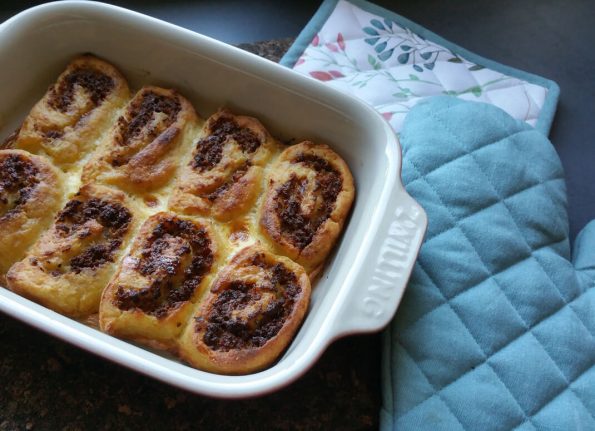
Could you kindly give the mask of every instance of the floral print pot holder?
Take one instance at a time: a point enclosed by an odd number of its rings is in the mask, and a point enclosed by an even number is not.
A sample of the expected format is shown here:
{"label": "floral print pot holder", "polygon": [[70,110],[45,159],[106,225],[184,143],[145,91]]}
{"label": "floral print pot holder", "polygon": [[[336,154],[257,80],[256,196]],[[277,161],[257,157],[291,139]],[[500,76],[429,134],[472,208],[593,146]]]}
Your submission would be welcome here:
{"label": "floral print pot holder", "polygon": [[403,153],[403,180],[409,193],[426,209],[429,221],[426,237],[398,312],[385,332],[383,351],[383,406],[380,414],[382,430],[595,430],[595,222],[591,222],[577,238],[571,254],[562,165],[547,137],[560,91],[554,82],[483,59],[444,40],[400,16],[363,1],[328,0],[323,5],[282,61],[293,69],[367,101],[383,114],[400,136]]}
{"label": "floral print pot holder", "polygon": [[326,82],[332,87],[363,99],[383,114],[397,132],[401,129],[405,116],[414,105],[426,98],[438,95],[453,95],[462,99],[490,103],[502,109],[514,118],[525,121],[544,133],[548,132],[555,112],[559,91],[555,82],[485,59],[449,42],[420,26],[392,12],[365,1],[326,0],[281,61],[285,65],[301,73]]}

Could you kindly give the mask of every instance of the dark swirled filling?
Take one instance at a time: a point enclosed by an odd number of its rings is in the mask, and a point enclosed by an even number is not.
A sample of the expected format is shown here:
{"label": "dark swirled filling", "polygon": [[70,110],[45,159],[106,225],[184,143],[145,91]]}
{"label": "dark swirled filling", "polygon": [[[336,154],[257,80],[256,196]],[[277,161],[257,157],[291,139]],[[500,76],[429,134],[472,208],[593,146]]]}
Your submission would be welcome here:
{"label": "dark swirled filling", "polygon": [[151,281],[147,287],[131,289],[121,285],[117,288],[115,303],[122,311],[137,308],[148,314],[161,317],[180,304],[191,299],[194,292],[211,268],[214,258],[208,233],[204,228],[198,227],[191,222],[172,217],[159,222],[148,237],[144,240],[135,270]]}
{"label": "dark swirled filling", "polygon": [[[134,149],[126,148],[132,139],[137,138],[147,126],[147,141],[149,142],[156,138],[160,135],[176,121],[178,115],[182,108],[179,98],[166,95],[161,95],[150,91],[146,91],[139,96],[135,97],[127,109],[127,112],[118,118],[118,128],[119,132],[115,138],[116,143],[123,149],[113,152],[111,159],[111,164],[115,167],[121,166],[127,163],[134,154]],[[155,114],[159,113],[164,114],[166,118],[161,118],[157,125],[148,126]],[[178,131],[173,129],[168,135],[164,137],[164,142],[173,139]]]}
{"label": "dark swirled filling", "polygon": [[[238,280],[231,281],[221,290],[206,316],[197,318],[197,330],[206,329],[203,338],[204,343],[212,349],[225,352],[236,349],[246,349],[263,346],[266,342],[278,334],[292,311],[296,300],[301,291],[296,275],[281,263],[273,264],[266,262],[262,254],[255,254],[250,265],[259,266],[265,270],[265,278],[257,284]],[[260,301],[266,296],[269,300],[261,306],[246,312],[246,308]]]}
{"label": "dark swirled filling", "polygon": [[144,91],[140,97],[136,96],[129,106],[126,113],[118,119],[118,127],[120,131],[120,135],[117,139],[118,144],[125,145],[132,139],[140,135],[142,131],[149,123],[156,113],[165,114],[166,117],[160,121],[160,130],[152,128],[148,132],[150,138],[155,138],[165,129],[173,124],[182,108],[180,101],[177,97],[174,97],[158,94],[151,91]]}
{"label": "dark swirled filling", "polygon": [[342,188],[342,178],[340,173],[327,161],[315,155],[300,154],[291,162],[304,164],[316,171],[315,184],[313,192],[317,195],[315,207],[311,213],[307,214],[302,211],[302,204],[307,187],[307,178],[298,178],[297,174],[292,174],[287,182],[281,185],[277,190],[275,198],[275,211],[280,221],[281,232],[293,244],[300,249],[304,249],[312,240],[318,229],[330,216],[335,206],[336,199]]}
{"label": "dark swirled filling", "polygon": [[233,139],[240,147],[243,152],[247,154],[253,153],[260,147],[261,142],[258,136],[248,128],[242,128],[230,116],[222,115],[209,125],[210,134],[206,137],[201,139],[197,142],[194,156],[191,162],[192,167],[200,171],[211,169],[222,160],[223,146],[228,139]]}
{"label": "dark swirled filling", "polygon": [[39,172],[37,168],[28,160],[20,155],[12,154],[0,159],[0,221],[10,217],[10,215],[16,212],[29,198],[31,194],[39,182],[38,176]]}
{"label": "dark swirled filling", "polygon": [[247,173],[251,165],[250,163],[246,163],[236,170],[233,173],[229,178],[213,191],[203,196],[207,199],[212,202],[216,201],[220,196],[224,194],[238,181]]}
{"label": "dark swirled filling", "polygon": [[58,215],[56,219],[55,229],[63,238],[68,236],[81,239],[87,238],[92,234],[86,223],[91,220],[97,222],[102,228],[99,242],[95,242],[69,261],[69,265],[72,271],[77,273],[86,268],[96,268],[114,260],[114,252],[122,245],[122,238],[127,231],[132,218],[130,211],[119,203],[106,201],[98,198],[92,198],[86,201],[75,199],[68,202],[65,207]]}
{"label": "dark swirled filling", "polygon": [[83,88],[88,94],[93,106],[98,106],[108,95],[115,86],[114,80],[110,77],[94,69],[81,68],[74,70],[68,74],[55,86],[51,90],[49,94],[48,104],[53,108],[62,112],[66,112],[72,103],[74,98],[75,86]]}

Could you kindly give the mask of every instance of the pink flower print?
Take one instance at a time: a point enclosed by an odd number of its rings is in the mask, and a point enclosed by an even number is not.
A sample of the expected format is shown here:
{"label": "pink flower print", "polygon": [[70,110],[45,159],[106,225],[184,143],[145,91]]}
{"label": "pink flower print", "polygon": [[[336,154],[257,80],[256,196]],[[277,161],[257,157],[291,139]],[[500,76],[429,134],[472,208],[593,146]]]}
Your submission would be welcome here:
{"label": "pink flower print", "polygon": [[316,47],[317,46],[319,45],[319,37],[317,33],[312,41],[312,46]]}
{"label": "pink flower print", "polygon": [[316,79],[322,81],[328,81],[334,79],[332,75],[330,73],[322,71],[314,71],[310,72],[310,75]]}
{"label": "pink flower print", "polygon": [[337,43],[340,49],[344,51],[345,49],[345,44],[343,36],[341,33],[338,33],[337,39]]}

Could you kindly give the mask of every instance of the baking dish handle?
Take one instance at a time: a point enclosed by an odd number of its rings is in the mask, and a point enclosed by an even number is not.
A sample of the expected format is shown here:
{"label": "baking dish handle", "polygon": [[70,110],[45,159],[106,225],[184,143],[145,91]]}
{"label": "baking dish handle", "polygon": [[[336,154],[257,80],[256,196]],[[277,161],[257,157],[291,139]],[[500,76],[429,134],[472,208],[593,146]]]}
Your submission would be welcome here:
{"label": "baking dish handle", "polygon": [[363,266],[364,270],[360,272],[339,311],[339,316],[332,330],[333,339],[343,336],[358,333],[376,332],[384,328],[392,319],[400,302],[421,246],[427,226],[427,217],[423,208],[402,189],[394,192],[387,208],[391,215],[385,216],[376,234],[374,243],[370,249]]}

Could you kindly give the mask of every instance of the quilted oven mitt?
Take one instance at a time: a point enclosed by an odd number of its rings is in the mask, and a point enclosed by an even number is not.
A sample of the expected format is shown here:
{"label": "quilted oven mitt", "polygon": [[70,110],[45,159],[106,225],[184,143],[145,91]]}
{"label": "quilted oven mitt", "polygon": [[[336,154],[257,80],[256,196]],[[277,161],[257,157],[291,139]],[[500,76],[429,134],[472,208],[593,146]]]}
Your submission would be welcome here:
{"label": "quilted oven mitt", "polygon": [[418,104],[408,115],[401,136],[404,157],[403,178],[409,191],[428,212],[429,228],[404,299],[385,339],[383,430],[595,430],[595,288],[595,222],[590,223],[576,239],[571,259],[563,172],[558,156],[545,136],[493,106],[441,96]]}

